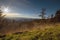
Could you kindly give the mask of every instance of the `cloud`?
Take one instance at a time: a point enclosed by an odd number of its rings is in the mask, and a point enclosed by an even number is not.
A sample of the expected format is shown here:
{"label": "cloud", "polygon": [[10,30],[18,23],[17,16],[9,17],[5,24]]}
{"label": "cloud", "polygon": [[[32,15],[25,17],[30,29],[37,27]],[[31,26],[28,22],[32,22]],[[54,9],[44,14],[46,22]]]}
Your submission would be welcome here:
{"label": "cloud", "polygon": [[23,14],[17,13],[3,13],[3,15],[7,15],[4,17],[9,18],[31,18],[36,19],[40,19],[40,17],[31,16]]}
{"label": "cloud", "polygon": [[22,8],[23,6],[23,8],[27,7],[25,8],[29,7],[30,2],[27,0],[0,0],[0,5],[2,5],[12,7],[19,8],[17,7]]}
{"label": "cloud", "polygon": [[21,14],[15,13],[4,13],[2,14],[7,16],[4,17],[17,17],[21,16]]}

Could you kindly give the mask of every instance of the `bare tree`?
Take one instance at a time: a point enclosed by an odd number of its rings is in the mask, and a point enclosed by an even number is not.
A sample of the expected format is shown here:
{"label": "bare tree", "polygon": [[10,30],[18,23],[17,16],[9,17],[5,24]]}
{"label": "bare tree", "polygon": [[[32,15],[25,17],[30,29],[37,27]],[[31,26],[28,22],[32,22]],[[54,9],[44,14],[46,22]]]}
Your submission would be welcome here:
{"label": "bare tree", "polygon": [[43,19],[45,19],[45,16],[46,12],[45,14],[46,9],[44,8],[42,8],[41,16],[40,14],[39,16]]}

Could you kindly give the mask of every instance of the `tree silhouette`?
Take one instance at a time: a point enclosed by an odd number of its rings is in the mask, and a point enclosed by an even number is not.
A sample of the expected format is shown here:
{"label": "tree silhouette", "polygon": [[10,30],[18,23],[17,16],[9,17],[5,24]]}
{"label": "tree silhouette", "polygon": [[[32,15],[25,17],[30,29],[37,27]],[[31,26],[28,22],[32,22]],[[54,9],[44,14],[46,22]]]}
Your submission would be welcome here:
{"label": "tree silhouette", "polygon": [[51,18],[55,17],[53,16],[55,15],[51,14]]}
{"label": "tree silhouette", "polygon": [[44,8],[42,8],[41,16],[40,14],[39,16],[43,19],[45,19],[45,16],[46,12],[45,14],[46,9]]}
{"label": "tree silhouette", "polygon": [[4,20],[4,16],[6,16],[1,14],[3,13],[1,9],[0,10],[0,30],[2,28],[4,24],[3,25]]}
{"label": "tree silhouette", "polygon": [[56,18],[60,18],[60,10],[58,10],[55,15]]}
{"label": "tree silhouette", "polygon": [[55,15],[55,21],[56,21],[60,22],[60,10],[58,10]]}
{"label": "tree silhouette", "polygon": [[5,16],[6,15],[1,14],[3,13],[1,9],[0,12],[0,22],[3,21],[3,20]]}

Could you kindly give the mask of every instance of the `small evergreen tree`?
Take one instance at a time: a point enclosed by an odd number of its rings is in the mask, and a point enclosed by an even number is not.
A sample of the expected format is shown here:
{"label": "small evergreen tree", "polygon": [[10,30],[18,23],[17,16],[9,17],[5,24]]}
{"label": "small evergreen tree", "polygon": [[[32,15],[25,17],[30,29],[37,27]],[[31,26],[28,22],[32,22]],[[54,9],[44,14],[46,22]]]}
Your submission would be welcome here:
{"label": "small evergreen tree", "polygon": [[51,14],[51,18],[55,17],[53,16],[55,15]]}
{"label": "small evergreen tree", "polygon": [[60,22],[60,9],[56,12],[55,17],[55,21],[56,21]]}

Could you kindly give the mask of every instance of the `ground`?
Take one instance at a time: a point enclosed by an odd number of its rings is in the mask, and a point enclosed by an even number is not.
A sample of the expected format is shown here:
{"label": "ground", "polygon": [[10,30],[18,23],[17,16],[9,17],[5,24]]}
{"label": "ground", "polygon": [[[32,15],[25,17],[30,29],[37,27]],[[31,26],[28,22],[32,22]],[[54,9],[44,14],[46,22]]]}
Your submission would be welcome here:
{"label": "ground", "polygon": [[54,25],[50,24],[51,25],[45,25],[45,27],[37,28],[35,28],[31,30],[23,32],[13,33],[2,35],[0,33],[0,40],[60,40],[60,23],[58,23]]}

